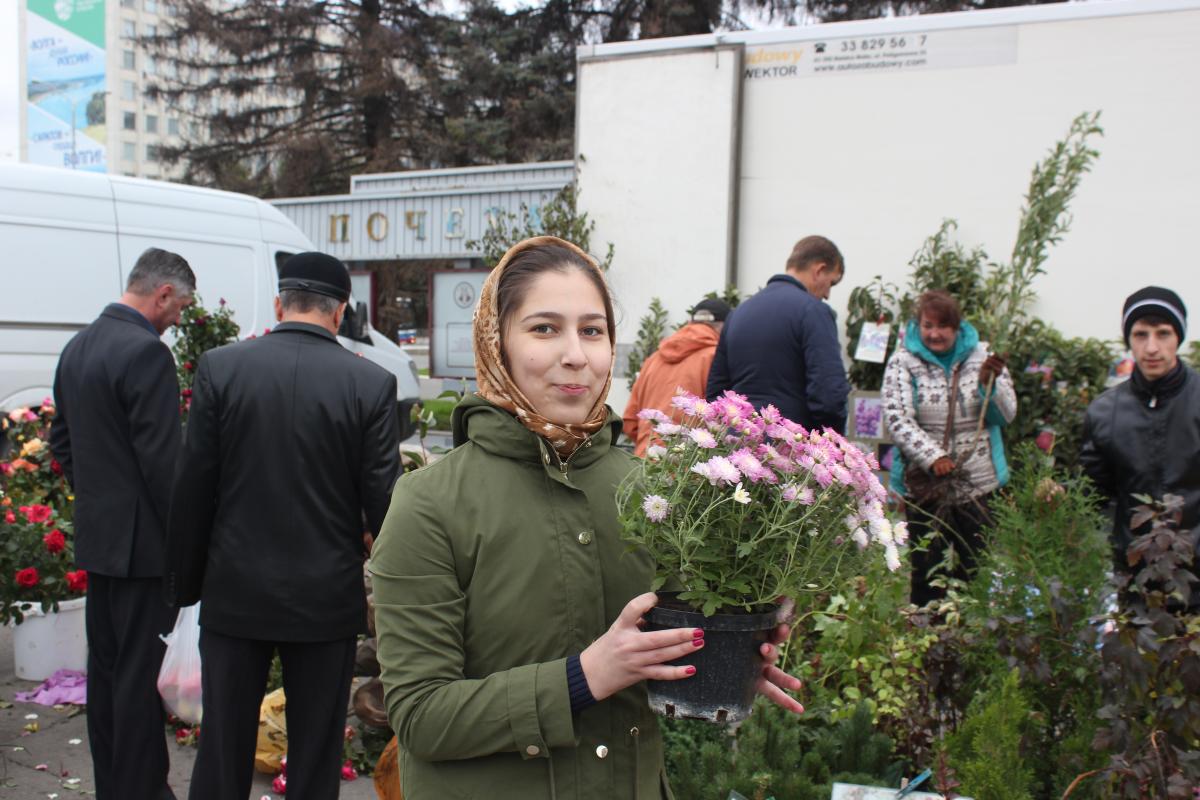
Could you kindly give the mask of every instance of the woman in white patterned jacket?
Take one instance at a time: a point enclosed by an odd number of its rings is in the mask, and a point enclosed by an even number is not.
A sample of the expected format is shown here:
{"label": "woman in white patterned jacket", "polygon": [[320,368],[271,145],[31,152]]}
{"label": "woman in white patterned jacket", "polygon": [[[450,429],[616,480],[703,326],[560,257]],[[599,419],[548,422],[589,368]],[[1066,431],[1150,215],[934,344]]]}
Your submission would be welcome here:
{"label": "woman in white patterned jacket", "polygon": [[[946,559],[948,546],[953,545],[952,576],[966,580],[982,542],[980,530],[990,522],[987,507],[990,494],[1007,483],[1008,475],[1000,428],[1012,421],[1018,408],[1014,387],[1002,357],[988,353],[975,328],[962,319],[958,303],[949,293],[937,290],[923,293],[917,302],[916,319],[908,323],[903,342],[887,364],[883,387],[884,417],[898,450],[892,466],[892,488],[905,499],[906,514],[914,547],[910,552],[912,571],[911,601],[919,606],[944,596],[944,589],[930,584],[934,574]],[[978,425],[987,394],[987,409],[982,430]],[[934,533],[925,550],[918,544],[930,533]]]}

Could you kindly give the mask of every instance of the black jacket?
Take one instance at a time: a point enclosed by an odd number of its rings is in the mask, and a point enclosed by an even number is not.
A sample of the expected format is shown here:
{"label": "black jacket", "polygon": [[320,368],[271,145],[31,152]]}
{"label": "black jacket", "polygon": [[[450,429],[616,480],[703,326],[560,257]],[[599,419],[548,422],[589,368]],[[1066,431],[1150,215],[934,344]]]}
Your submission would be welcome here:
{"label": "black jacket", "polygon": [[354,636],[366,626],[363,530],[379,532],[399,470],[395,376],[343,348],[332,334],[317,326],[294,322],[277,325],[269,335],[211,350],[199,359],[185,437],[171,503],[165,588],[169,604],[183,606],[201,600],[201,625],[227,636],[274,641],[329,641]]}
{"label": "black jacket", "polygon": [[746,396],[757,409],[772,404],[786,417],[810,429],[828,427],[844,433],[847,411],[847,399],[850,389],[841,357],[834,315],[829,307],[810,294],[800,282],[790,275],[782,274],[771,278],[764,289],[741,303],[726,320],[708,378],[706,396],[712,400],[728,389]]}
{"label": "black jacket", "polygon": [[[1200,570],[1200,465],[1200,376],[1184,364],[1183,382],[1170,393],[1153,398],[1132,379],[1101,394],[1087,409],[1080,457],[1081,465],[1097,486],[1115,504],[1113,538],[1114,554],[1118,565],[1126,564],[1124,553],[1135,535],[1146,531],[1130,531],[1131,508],[1140,504],[1131,495],[1145,494],[1158,499],[1168,492],[1184,497],[1182,528],[1192,531],[1197,543],[1197,557],[1192,571]],[[1193,603],[1200,598],[1200,590],[1193,590]]]}
{"label": "black jacket", "polygon": [[173,470],[180,443],[179,390],[173,357],[149,322],[133,308],[115,302],[106,307],[98,319],[70,340],[62,352],[56,371],[54,390],[57,412],[50,430],[50,447],[75,492],[75,560],[79,568],[110,577],[155,577],[163,575],[163,545]]}

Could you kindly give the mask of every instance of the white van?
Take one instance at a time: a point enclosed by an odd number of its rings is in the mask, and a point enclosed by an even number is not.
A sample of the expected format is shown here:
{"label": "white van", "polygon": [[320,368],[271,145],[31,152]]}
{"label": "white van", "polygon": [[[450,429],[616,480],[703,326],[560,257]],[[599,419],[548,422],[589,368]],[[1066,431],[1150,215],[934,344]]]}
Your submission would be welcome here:
{"label": "white van", "polygon": [[[277,293],[277,266],[292,253],[315,249],[291,221],[269,204],[247,195],[161,182],[21,164],[0,164],[0,324],[0,410],[38,402],[51,394],[55,365],[66,342],[122,294],[128,274],[140,254],[151,246],[178,253],[188,261],[197,276],[197,290],[206,306],[213,307],[224,297],[244,338],[274,325],[273,299]],[[365,323],[365,306],[353,299],[338,341],[396,375],[402,438],[410,433],[409,410],[420,394],[417,368],[407,353]]]}

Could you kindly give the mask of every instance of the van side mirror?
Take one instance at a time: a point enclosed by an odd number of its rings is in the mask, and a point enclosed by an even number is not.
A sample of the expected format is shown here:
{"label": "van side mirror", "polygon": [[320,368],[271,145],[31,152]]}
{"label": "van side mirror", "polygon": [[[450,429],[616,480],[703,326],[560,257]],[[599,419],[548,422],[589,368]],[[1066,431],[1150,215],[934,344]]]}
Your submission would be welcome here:
{"label": "van side mirror", "polygon": [[356,304],[352,326],[355,338],[361,341],[370,341],[368,330],[369,326],[369,319],[367,307],[363,301]]}

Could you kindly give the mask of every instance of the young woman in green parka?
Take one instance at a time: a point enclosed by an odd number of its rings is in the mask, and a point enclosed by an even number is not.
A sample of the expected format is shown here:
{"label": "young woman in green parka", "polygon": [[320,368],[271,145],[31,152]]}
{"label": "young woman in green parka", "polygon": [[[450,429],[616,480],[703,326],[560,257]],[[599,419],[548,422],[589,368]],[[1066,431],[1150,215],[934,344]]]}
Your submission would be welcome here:
{"label": "young woman in green parka", "polygon": [[[664,774],[662,737],[645,695],[644,680],[687,680],[694,667],[666,665],[704,646],[703,630],[642,632],[641,618],[653,605],[651,559],[621,542],[615,502],[615,487],[634,465],[632,457],[613,446],[622,422],[605,404],[614,360],[614,314],[604,277],[593,259],[573,245],[552,237],[536,237],[512,247],[484,284],[475,316],[474,337],[478,390],[453,412],[454,450],[435,463],[400,479],[370,562],[380,662],[390,722],[399,739],[401,786],[406,800],[658,800],[671,797]],[[799,681],[775,667],[776,649],[766,644],[760,693],[796,713],[802,707],[783,690],[799,689]],[[773,641],[787,637],[787,626],[780,626]]]}

